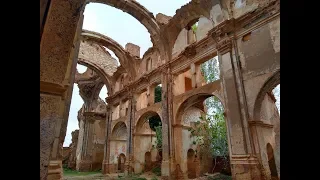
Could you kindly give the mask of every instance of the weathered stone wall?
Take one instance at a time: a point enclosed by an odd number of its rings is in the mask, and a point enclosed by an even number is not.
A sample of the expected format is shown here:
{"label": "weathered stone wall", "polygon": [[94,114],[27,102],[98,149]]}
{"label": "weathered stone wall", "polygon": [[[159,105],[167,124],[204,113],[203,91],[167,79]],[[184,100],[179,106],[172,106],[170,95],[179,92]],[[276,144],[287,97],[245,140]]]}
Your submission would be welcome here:
{"label": "weathered stone wall", "polygon": [[147,93],[148,92],[144,91],[139,94],[138,95],[136,102],[136,110],[139,111],[139,110],[147,107],[148,101]]}
{"label": "weathered stone wall", "polygon": [[105,129],[106,125],[105,124],[105,120],[96,120],[94,124],[94,137],[93,142],[94,140],[93,149],[93,155],[92,170],[98,170],[102,168],[102,164],[104,155],[104,147],[106,134],[105,133]]}

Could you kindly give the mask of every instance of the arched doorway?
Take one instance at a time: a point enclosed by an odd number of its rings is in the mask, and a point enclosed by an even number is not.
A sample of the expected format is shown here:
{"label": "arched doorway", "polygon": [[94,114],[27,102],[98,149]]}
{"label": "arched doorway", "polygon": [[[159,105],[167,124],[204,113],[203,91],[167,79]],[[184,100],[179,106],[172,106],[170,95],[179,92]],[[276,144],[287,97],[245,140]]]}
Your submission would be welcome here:
{"label": "arched doorway", "polygon": [[127,131],[127,127],[125,123],[121,121],[119,122],[117,122],[112,131],[110,141],[110,156],[109,163],[112,164],[110,170],[111,173],[119,173],[123,172],[124,168],[125,156],[127,148],[127,137],[128,139]]}
{"label": "arched doorway", "polygon": [[195,155],[195,151],[193,149],[189,149],[187,153],[187,164],[188,174],[188,178],[192,179],[195,178],[196,178],[196,168],[195,157],[196,159]]}
{"label": "arched doorway", "polygon": [[122,153],[121,153],[118,158],[118,171],[119,173],[123,173],[125,168],[124,169],[126,159],[125,155]]}
{"label": "arched doorway", "polygon": [[151,152],[146,152],[145,155],[145,171],[150,171],[152,167],[152,165]]}
{"label": "arched doorway", "polygon": [[[158,152],[158,149],[161,149],[162,139],[157,136],[162,136],[161,131],[162,133],[161,118],[157,112],[153,111],[149,111],[137,115],[137,119],[134,137],[134,154],[135,158],[134,169],[135,173],[140,173],[144,171],[149,171],[153,168],[158,165],[158,160],[157,156]],[[160,165],[159,163],[159,167],[161,167]]]}
{"label": "arched doorway", "polygon": [[268,143],[266,149],[267,147],[267,150],[268,162],[271,175],[271,180],[277,180],[279,179],[278,176],[275,160],[274,155],[273,149],[270,143]]}
{"label": "arched doorway", "polygon": [[[220,96],[213,93],[207,92],[205,93],[198,93],[185,98],[184,100],[177,109],[175,119],[175,123],[180,125],[175,127],[174,126],[175,148],[175,156],[177,163],[179,163],[184,177],[189,177],[191,172],[191,177],[195,174],[196,176],[200,176],[206,173],[212,173],[214,168],[213,163],[215,157],[223,157],[223,159],[228,159],[229,155],[228,137],[226,121],[224,114],[224,108],[223,103],[218,97]],[[190,149],[197,150],[197,158],[193,164],[197,168],[193,170],[190,159]],[[230,169],[229,161],[226,161],[225,166],[221,169]],[[192,171],[195,171],[193,175]]]}
{"label": "arched doorway", "polygon": [[[261,87],[256,97],[253,112],[253,119],[259,122],[265,126],[252,126],[252,131],[256,149],[257,153],[261,155],[260,156],[261,162],[265,170],[271,173],[275,177],[280,177],[280,70],[269,77],[264,83]],[[270,167],[270,161],[273,164]],[[276,173],[270,171],[274,171],[275,169]],[[266,157],[265,154],[269,154]],[[267,147],[265,146],[267,143]]]}

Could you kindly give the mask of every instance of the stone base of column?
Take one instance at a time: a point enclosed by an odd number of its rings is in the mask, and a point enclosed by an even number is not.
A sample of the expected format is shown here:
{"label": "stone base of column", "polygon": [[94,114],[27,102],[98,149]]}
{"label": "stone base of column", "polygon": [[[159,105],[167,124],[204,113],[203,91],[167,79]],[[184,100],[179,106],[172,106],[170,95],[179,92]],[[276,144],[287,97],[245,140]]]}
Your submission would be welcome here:
{"label": "stone base of column", "polygon": [[105,175],[106,174],[117,173],[118,164],[112,164],[104,163],[102,164],[103,168],[103,172],[101,172]]}
{"label": "stone base of column", "polygon": [[161,179],[165,180],[169,180],[170,178],[170,161],[168,160],[162,160],[161,167]]}
{"label": "stone base of column", "polygon": [[171,175],[171,179],[178,180],[183,180],[188,179],[188,175],[187,173],[183,173],[181,169],[179,164],[176,164],[175,168],[172,174]]}
{"label": "stone base of column", "polygon": [[125,168],[124,166],[125,172],[124,171],[125,175],[128,175],[133,173],[134,172],[133,163],[129,161],[125,163]]}
{"label": "stone base of column", "polygon": [[60,160],[56,160],[54,161],[50,161],[49,164],[48,169],[48,173],[47,180],[62,180],[63,178],[63,172],[62,161]]}
{"label": "stone base of column", "polygon": [[91,170],[93,171],[97,171],[102,169],[102,163],[100,162],[94,162],[93,161]]}
{"label": "stone base of column", "polygon": [[71,170],[76,170],[76,162],[68,162],[68,168],[73,169]]}
{"label": "stone base of column", "polygon": [[257,158],[247,155],[249,156],[233,156],[231,159],[231,163],[232,179],[235,180],[267,180],[261,171],[261,166]]}
{"label": "stone base of column", "polygon": [[84,172],[92,171],[92,161],[88,160],[80,160],[82,161],[78,162],[76,167],[77,171]]}

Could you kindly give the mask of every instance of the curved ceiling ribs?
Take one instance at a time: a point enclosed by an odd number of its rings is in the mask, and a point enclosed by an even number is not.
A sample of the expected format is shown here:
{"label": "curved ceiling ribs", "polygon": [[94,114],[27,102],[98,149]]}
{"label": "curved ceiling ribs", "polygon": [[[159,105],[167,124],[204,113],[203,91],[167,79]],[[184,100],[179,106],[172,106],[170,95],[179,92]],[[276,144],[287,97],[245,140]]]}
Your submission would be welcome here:
{"label": "curved ceiling ribs", "polygon": [[114,7],[127,13],[131,15],[144,25],[150,34],[151,36],[151,40],[154,46],[158,46],[158,42],[160,41],[160,28],[158,24],[155,19],[154,15],[143,6],[136,1],[134,0],[90,0],[90,2],[93,2],[105,4]]}
{"label": "curved ceiling ribs", "polygon": [[92,41],[85,40],[81,40],[80,48],[78,58],[78,63],[82,65],[84,65],[93,70],[101,77],[103,81],[107,86],[109,91],[111,92],[110,86],[112,85],[114,80],[113,81],[112,75],[116,72],[117,68],[117,63],[115,59],[111,57],[111,55],[100,45]]}
{"label": "curved ceiling ribs", "polygon": [[[114,52],[114,53],[118,58],[121,65],[122,67],[123,65],[124,69],[134,77],[135,77],[136,73],[135,66],[132,66],[132,64],[136,65],[138,63],[135,58],[134,58],[119,44],[116,41],[109,37],[99,33],[87,30],[83,30],[81,34],[82,39],[85,40],[91,41],[103,46],[104,46]],[[118,69],[122,69],[120,68],[118,67]]]}

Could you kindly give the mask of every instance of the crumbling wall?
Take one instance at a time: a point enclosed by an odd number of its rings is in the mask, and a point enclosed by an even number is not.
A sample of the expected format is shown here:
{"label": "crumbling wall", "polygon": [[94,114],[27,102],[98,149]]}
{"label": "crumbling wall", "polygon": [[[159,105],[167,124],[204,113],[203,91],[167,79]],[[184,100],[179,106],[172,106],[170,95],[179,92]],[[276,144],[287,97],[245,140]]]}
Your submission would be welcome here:
{"label": "crumbling wall", "polygon": [[62,154],[62,164],[65,166],[68,164],[69,158],[71,152],[71,148],[69,147],[63,147]]}
{"label": "crumbling wall", "polygon": [[76,168],[76,156],[77,146],[78,142],[79,130],[75,130],[71,132],[72,137],[72,141],[70,145],[69,144],[70,154],[68,161],[68,168],[75,170]]}
{"label": "crumbling wall", "polygon": [[103,47],[93,42],[87,41],[82,41],[80,45],[79,56],[79,60],[85,62],[83,63],[88,63],[92,65],[95,65],[104,71],[104,73],[109,75],[111,76],[117,69],[117,60],[112,57],[111,56]]}

